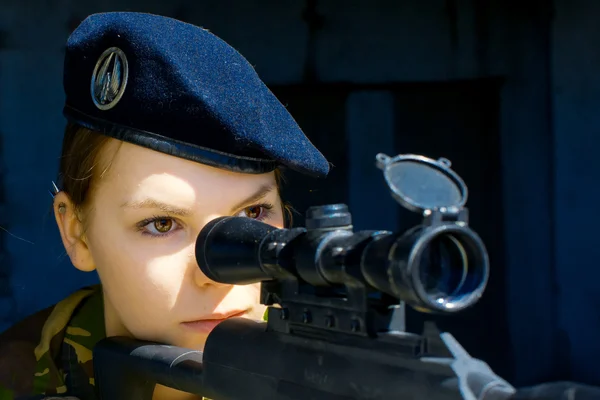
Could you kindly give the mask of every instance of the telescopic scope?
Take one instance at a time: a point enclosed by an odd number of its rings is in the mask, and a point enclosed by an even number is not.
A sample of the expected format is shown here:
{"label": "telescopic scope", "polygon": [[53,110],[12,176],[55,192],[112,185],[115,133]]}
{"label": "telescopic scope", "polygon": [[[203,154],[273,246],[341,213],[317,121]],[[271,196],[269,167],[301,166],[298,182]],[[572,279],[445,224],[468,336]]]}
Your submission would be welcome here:
{"label": "telescopic scope", "polygon": [[199,234],[196,245],[196,257],[200,268],[207,277],[215,282],[238,285],[294,278],[318,288],[331,288],[357,285],[363,285],[371,291],[384,293],[408,304],[421,312],[457,312],[475,304],[484,292],[489,277],[489,263],[486,249],[481,239],[468,225],[466,207],[466,186],[450,168],[449,160],[433,160],[421,156],[405,155],[392,158],[380,154],[377,158],[379,168],[384,170],[386,180],[392,191],[392,195],[403,207],[423,213],[423,223],[405,232],[397,233],[386,231],[353,231],[351,216],[345,204],[336,204],[312,207],[306,212],[306,228],[277,229],[262,222],[241,217],[221,217],[210,222]]}

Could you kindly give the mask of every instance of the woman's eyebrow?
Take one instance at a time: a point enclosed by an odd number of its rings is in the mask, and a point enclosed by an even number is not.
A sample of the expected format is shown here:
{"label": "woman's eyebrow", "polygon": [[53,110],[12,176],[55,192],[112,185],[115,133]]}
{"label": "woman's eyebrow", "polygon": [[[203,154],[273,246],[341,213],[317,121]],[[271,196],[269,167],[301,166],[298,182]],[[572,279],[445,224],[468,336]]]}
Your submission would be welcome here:
{"label": "woman's eyebrow", "polygon": [[[145,208],[154,209],[158,209],[171,215],[175,215],[183,217],[192,215],[194,211],[190,208],[183,208],[172,205],[153,198],[148,198],[138,201],[127,201],[120,206],[124,208],[141,209]],[[257,191],[231,208],[231,214],[240,209],[266,197],[271,192],[276,189],[276,184],[264,184]]]}
{"label": "woman's eyebrow", "polygon": [[122,204],[121,207],[126,208],[140,209],[145,208],[158,209],[169,214],[177,215],[183,217],[191,215],[193,212],[193,210],[189,208],[183,208],[179,207],[151,198],[147,198],[140,201],[129,201]]}
{"label": "woman's eyebrow", "polygon": [[247,206],[264,198],[271,192],[276,189],[276,184],[267,184],[263,185],[253,194],[248,197],[231,208],[231,214]]}

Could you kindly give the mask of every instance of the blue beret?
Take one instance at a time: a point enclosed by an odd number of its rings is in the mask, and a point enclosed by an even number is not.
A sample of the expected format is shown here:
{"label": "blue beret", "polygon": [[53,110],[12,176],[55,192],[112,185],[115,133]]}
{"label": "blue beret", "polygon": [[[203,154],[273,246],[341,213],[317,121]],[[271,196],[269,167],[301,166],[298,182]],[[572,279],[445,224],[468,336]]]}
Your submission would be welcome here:
{"label": "blue beret", "polygon": [[170,18],[143,13],[115,12],[90,15],[69,37],[66,50],[63,82],[66,96],[64,115],[70,121],[112,137],[168,154],[220,168],[243,173],[265,173],[282,166],[316,177],[325,177],[329,170],[329,163],[307,138],[289,113],[260,79],[254,69],[241,54],[207,30]]}

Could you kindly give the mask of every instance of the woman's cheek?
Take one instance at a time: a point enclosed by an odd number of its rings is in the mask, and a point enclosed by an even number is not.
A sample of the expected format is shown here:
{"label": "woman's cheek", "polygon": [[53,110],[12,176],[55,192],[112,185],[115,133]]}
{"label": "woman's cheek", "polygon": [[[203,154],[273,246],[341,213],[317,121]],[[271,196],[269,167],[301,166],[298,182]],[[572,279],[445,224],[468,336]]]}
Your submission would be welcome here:
{"label": "woman's cheek", "polygon": [[187,269],[190,262],[189,257],[184,254],[175,254],[175,255],[156,257],[145,261],[144,272],[150,284],[165,288],[170,287],[181,288],[181,281],[185,279]]}

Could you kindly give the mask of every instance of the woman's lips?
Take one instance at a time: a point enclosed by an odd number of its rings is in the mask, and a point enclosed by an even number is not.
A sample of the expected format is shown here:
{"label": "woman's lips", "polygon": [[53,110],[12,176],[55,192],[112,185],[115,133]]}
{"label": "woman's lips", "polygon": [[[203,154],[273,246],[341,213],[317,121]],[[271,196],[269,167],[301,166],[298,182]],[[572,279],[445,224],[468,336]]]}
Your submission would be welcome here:
{"label": "woman's lips", "polygon": [[188,329],[192,330],[199,333],[210,333],[217,325],[225,320],[230,318],[241,317],[246,314],[247,310],[233,314],[231,314],[224,318],[215,318],[209,317],[205,319],[194,321],[183,322],[182,325]]}

